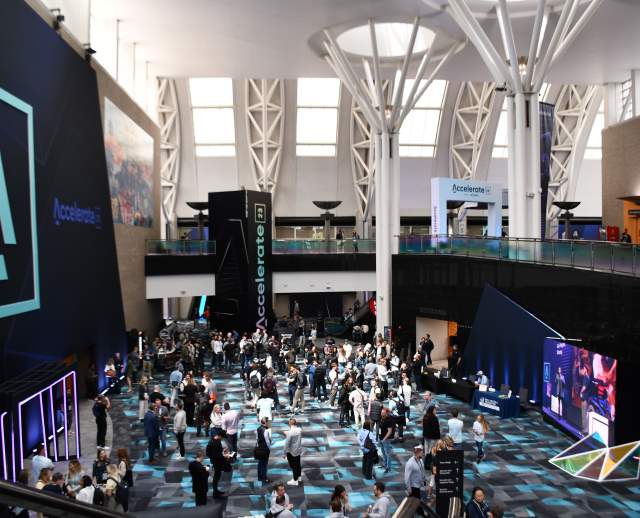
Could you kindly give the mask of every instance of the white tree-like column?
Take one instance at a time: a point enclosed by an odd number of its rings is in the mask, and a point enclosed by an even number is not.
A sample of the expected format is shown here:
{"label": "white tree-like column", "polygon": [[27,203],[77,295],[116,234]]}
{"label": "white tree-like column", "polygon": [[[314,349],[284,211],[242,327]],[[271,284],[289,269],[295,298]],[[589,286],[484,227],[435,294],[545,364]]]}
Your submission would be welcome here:
{"label": "white tree-like column", "polygon": [[[365,81],[359,78],[351,61],[329,30],[323,31],[326,38],[323,44],[327,54],[324,58],[352,95],[374,135],[376,236],[376,282],[377,330],[382,333],[384,326],[391,326],[391,255],[398,252],[400,225],[399,197],[400,193],[400,170],[398,133],[405,119],[437,75],[443,65],[465,45],[456,41],[442,54],[436,57],[433,44],[422,54],[411,90],[405,95],[405,84],[414,54],[414,48],[421,21],[416,17],[400,69],[397,71],[393,95],[385,96],[382,68],[384,63],[379,54],[379,43],[374,20],[368,20],[370,44],[372,52],[370,57],[361,57],[361,63]],[[433,65],[429,75],[426,69]],[[387,97],[391,98],[390,104]]]}
{"label": "white tree-like column", "polygon": [[[507,0],[495,0],[496,12],[502,43],[500,49],[492,42],[465,0],[448,0],[449,12],[476,48],[496,82],[508,86],[508,130],[509,236],[540,238],[541,229],[540,147],[538,95],[549,71],[566,52],[600,6],[604,0],[537,0],[532,32],[527,53],[520,54],[517,49]],[[554,13],[550,5],[561,7],[555,28],[550,29],[549,19]]]}

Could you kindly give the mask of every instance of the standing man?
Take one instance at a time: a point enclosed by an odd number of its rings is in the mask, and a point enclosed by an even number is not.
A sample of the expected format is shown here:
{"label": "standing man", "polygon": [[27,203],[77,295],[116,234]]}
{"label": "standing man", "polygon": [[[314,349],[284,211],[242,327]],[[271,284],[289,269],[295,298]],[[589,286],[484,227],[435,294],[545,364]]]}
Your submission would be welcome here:
{"label": "standing man", "polygon": [[170,380],[171,390],[170,407],[174,406],[175,399],[176,399],[180,384],[183,378],[183,375],[178,366],[179,364],[177,363],[174,370],[171,372],[169,382]]}
{"label": "standing man", "polygon": [[374,494],[376,501],[372,508],[368,512],[363,514],[363,518],[391,518],[393,508],[395,507],[395,503],[392,497],[387,493],[385,493],[385,484],[380,481],[376,481],[374,485]]}
{"label": "standing man", "polygon": [[214,498],[219,498],[225,496],[225,493],[218,489],[218,485],[223,471],[227,472],[231,471],[230,460],[232,455],[227,449],[223,448],[221,439],[222,439],[221,433],[218,429],[208,443],[206,452],[210,460],[211,465],[214,470],[212,485]]}
{"label": "standing man", "polygon": [[293,475],[292,479],[286,483],[289,485],[293,485],[298,486],[300,482],[301,472],[301,460],[302,446],[301,429],[297,425],[297,420],[294,418],[290,418],[289,423],[290,429],[285,434],[284,456],[287,460],[292,471]]}
{"label": "standing man", "polygon": [[434,349],[435,347],[433,342],[430,337],[430,334],[426,334],[426,339],[424,343],[424,352],[426,355],[426,362],[427,366],[432,364],[431,353]]}
{"label": "standing man", "polygon": [[196,459],[189,464],[189,469],[192,479],[192,490],[195,495],[195,506],[201,506],[206,505],[207,501],[208,481],[209,473],[207,467],[204,466],[203,462],[205,455],[204,450],[198,450],[196,454]]}
{"label": "standing man", "polygon": [[257,468],[258,476],[258,480],[266,484],[271,482],[271,480],[267,478],[267,471],[271,445],[271,438],[268,430],[269,426],[267,420],[262,419],[260,425],[256,431],[257,441],[257,448],[259,455]]}
{"label": "standing man", "polygon": [[[222,417],[222,429],[225,433],[227,443],[231,451],[237,453],[237,445],[239,425],[240,415],[238,411],[231,409],[229,402],[225,402],[223,406],[225,412]],[[236,456],[233,460],[237,458]]]}
{"label": "standing man", "polygon": [[97,429],[96,444],[98,448],[105,448],[107,428],[107,412],[111,407],[109,399],[103,395],[98,395],[93,406],[93,416],[94,414]]}
{"label": "standing man", "polygon": [[294,396],[293,403],[291,409],[291,414],[294,414],[298,406],[300,406],[300,413],[304,414],[305,399],[304,398],[304,389],[307,385],[307,378],[305,373],[301,369],[296,369],[296,390]]}
{"label": "standing man", "polygon": [[[161,449],[161,454],[163,457],[167,456],[166,448],[167,444],[167,430],[169,418],[169,411],[166,406],[164,406],[161,400],[158,399],[154,401],[155,411],[158,419],[159,437]],[[185,414],[185,421],[186,419],[186,412]]]}
{"label": "standing man", "polygon": [[383,408],[382,413],[382,417],[380,423],[380,435],[383,459],[385,469],[384,474],[389,473],[391,464],[391,451],[392,447],[391,442],[393,440],[395,433],[395,425],[393,417],[391,416],[388,408]]}
{"label": "standing man", "polygon": [[352,405],[355,419],[355,428],[357,429],[362,427],[364,423],[365,419],[365,414],[364,405],[366,394],[359,386],[355,385],[354,389],[349,395],[349,401]]}
{"label": "standing man", "polygon": [[422,445],[416,445],[414,448],[414,455],[407,462],[405,466],[404,481],[409,496],[421,499],[421,490],[425,488],[426,480],[424,465],[422,459],[423,453],[423,449]]}
{"label": "standing man", "polygon": [[155,462],[154,456],[157,445],[159,434],[159,423],[153,408],[149,408],[144,417],[144,430],[148,443],[148,462],[151,463]]}
{"label": "standing man", "polygon": [[335,402],[338,390],[338,368],[336,363],[332,363],[331,368],[329,372],[330,390],[329,399],[329,405],[335,408]]}
{"label": "standing man", "polygon": [[448,421],[448,425],[449,435],[453,441],[455,449],[459,450],[463,450],[463,446],[462,444],[463,438],[462,433],[463,425],[463,421],[458,418],[459,413],[457,409],[453,409],[451,412],[452,417]]}
{"label": "standing man", "polygon": [[178,443],[179,449],[178,455],[176,456],[176,460],[182,460],[185,456],[184,436],[187,427],[186,422],[186,413],[183,409],[183,404],[180,400],[176,404],[176,413],[174,417],[173,426],[173,430],[175,434]]}
{"label": "standing man", "polygon": [[562,372],[562,369],[559,365],[555,378],[555,395],[558,400],[558,415],[562,417],[563,413],[563,401],[565,390],[566,383],[565,378]]}

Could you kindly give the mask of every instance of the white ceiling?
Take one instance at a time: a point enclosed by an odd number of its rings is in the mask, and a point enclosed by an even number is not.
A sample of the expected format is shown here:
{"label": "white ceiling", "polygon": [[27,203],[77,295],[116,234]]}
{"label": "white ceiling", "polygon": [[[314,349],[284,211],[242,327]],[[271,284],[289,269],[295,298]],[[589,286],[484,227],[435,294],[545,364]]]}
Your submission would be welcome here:
{"label": "white ceiling", "polygon": [[[195,76],[228,76],[236,78],[278,77],[283,78],[333,76],[328,66],[310,47],[308,41],[313,34],[327,27],[352,23],[370,18],[411,20],[416,15],[423,16],[425,25],[446,30],[450,36],[462,38],[462,34],[446,12],[436,10],[420,0],[93,0],[92,6],[95,18],[103,20],[121,19],[120,36],[123,42],[137,42],[138,57],[149,62],[153,75],[176,77]],[[640,0],[606,0],[566,55],[551,72],[550,83],[599,83],[628,79],[630,69],[640,68]],[[440,73],[440,78],[452,80],[477,80],[490,79],[489,74],[474,48],[468,44]],[[531,19],[519,19],[516,24],[516,38],[524,52],[532,25]],[[494,38],[498,35],[495,22],[489,19],[484,22]]]}

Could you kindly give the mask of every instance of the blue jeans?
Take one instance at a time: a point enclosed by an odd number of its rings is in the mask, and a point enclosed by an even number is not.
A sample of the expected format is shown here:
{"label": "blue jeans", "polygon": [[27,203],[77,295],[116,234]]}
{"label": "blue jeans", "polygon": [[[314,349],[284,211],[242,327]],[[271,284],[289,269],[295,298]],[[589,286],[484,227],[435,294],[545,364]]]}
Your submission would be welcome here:
{"label": "blue jeans", "polygon": [[269,456],[268,458],[258,460],[257,470],[258,472],[258,479],[259,481],[263,481],[268,478],[267,477],[267,472]]}
{"label": "blue jeans", "polygon": [[225,355],[224,366],[225,370],[227,371],[231,371],[231,358]]}
{"label": "blue jeans", "polygon": [[295,384],[289,384],[288,387],[288,392],[290,401],[290,405],[292,405],[293,399],[295,394],[296,388]]}
{"label": "blue jeans", "polygon": [[477,449],[478,455],[478,459],[480,459],[484,457],[484,451],[483,447],[484,441],[475,441],[475,442]]}
{"label": "blue jeans", "polygon": [[167,430],[165,429],[161,429],[160,432],[159,438],[161,447],[161,452],[164,454],[166,452],[167,438]]}
{"label": "blue jeans", "polygon": [[391,440],[387,439],[388,440],[382,440],[381,443],[383,458],[383,463],[386,470],[390,469],[391,463],[391,451],[392,449]]}

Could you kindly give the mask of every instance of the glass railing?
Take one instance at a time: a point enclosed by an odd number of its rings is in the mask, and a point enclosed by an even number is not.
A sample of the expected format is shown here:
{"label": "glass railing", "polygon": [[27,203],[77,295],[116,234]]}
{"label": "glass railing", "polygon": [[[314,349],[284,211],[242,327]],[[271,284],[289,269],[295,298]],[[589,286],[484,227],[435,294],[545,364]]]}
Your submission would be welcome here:
{"label": "glass railing", "polygon": [[400,236],[399,249],[401,254],[451,255],[532,263],[587,269],[635,276],[639,275],[640,259],[637,245],[610,242],[590,241],[546,240],[465,236],[425,236]]}
{"label": "glass railing", "polygon": [[272,241],[273,245],[272,252],[275,254],[358,254],[356,253],[370,254],[375,253],[375,240],[365,239],[354,241],[350,239],[346,239],[341,241],[333,240],[285,240],[281,239]]}
{"label": "glass railing", "polygon": [[215,241],[203,240],[146,240],[146,255],[214,255],[216,251]]}

